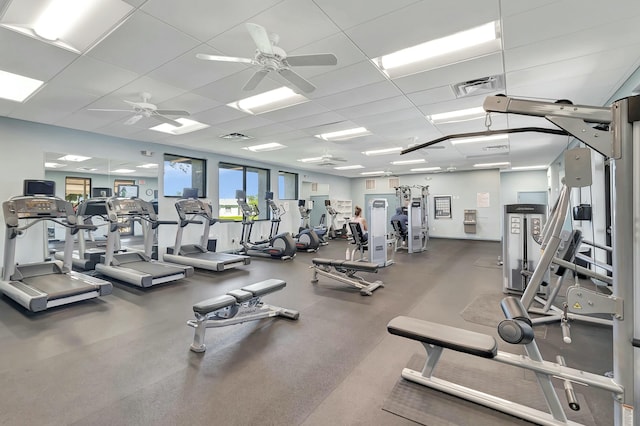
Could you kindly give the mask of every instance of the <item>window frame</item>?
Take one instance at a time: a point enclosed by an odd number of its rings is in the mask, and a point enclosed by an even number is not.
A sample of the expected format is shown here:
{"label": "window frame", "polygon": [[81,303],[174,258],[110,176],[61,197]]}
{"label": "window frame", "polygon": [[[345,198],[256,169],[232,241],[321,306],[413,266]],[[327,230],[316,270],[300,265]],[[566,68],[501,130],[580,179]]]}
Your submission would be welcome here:
{"label": "window frame", "polygon": [[[174,157],[177,159],[182,159],[191,160],[192,164],[195,161],[201,162],[202,168],[202,175],[200,184],[202,185],[202,193],[198,192],[198,198],[207,198],[207,160],[203,158],[199,158],[176,154],[164,153],[163,156],[162,166],[163,180],[163,196],[169,198],[181,198],[181,195],[175,195],[167,194],[167,187],[165,166],[167,161],[171,162],[172,160],[166,158],[169,157]],[[192,173],[192,183],[193,181],[193,171]],[[197,187],[192,184],[192,188]]]}
{"label": "window frame", "polygon": [[[299,173],[290,172],[282,170],[278,170],[278,196],[279,200],[298,200],[299,196]],[[280,186],[280,175],[293,175],[294,186],[293,190],[294,194],[293,198],[284,197],[281,195],[286,194],[285,188]],[[286,179],[282,182],[286,185]]]}
{"label": "window frame", "polygon": [[[220,209],[222,205],[220,196],[221,192],[219,187],[224,184],[220,176],[220,170],[225,169],[240,169],[242,172],[242,189],[247,195],[247,171],[251,172],[251,169],[261,171],[266,173],[265,181],[266,183],[265,193],[271,190],[271,169],[248,165],[225,162],[221,162],[218,164],[219,190],[218,195],[219,207]],[[258,207],[260,214],[254,221],[270,220],[270,212],[265,200],[260,198],[260,193],[257,194],[258,200]],[[232,217],[237,223],[243,219],[238,219],[234,216],[227,216],[227,217],[219,215],[221,219],[231,220]],[[260,204],[264,204],[262,208],[260,208]]]}

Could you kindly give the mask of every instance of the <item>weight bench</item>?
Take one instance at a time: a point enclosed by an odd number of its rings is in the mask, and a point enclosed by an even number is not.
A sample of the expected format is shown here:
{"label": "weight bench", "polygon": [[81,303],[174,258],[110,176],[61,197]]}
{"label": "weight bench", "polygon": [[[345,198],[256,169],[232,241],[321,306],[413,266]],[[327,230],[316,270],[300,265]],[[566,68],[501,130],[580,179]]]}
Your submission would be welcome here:
{"label": "weight bench", "polygon": [[[405,379],[541,425],[578,425],[578,423],[568,420],[551,380],[554,377],[564,381],[564,388],[569,407],[573,410],[580,410],[572,385],[572,381],[612,392],[615,397],[623,395],[623,389],[611,379],[603,376],[567,367],[562,357],[558,355],[556,363],[543,360],[535,341],[531,322],[524,307],[519,299],[510,296],[502,300],[501,306],[506,318],[498,326],[498,334],[507,343],[524,345],[526,355],[518,355],[498,350],[496,341],[493,336],[404,316],[395,317],[387,325],[388,333],[421,342],[427,353],[427,359],[421,372],[407,368],[403,369],[401,376]],[[549,412],[542,411],[483,392],[435,377],[433,373],[444,348],[493,360],[533,371],[546,401]],[[486,380],[495,380],[494,376]]]}
{"label": "weight bench", "polygon": [[337,260],[321,258],[312,259],[313,265],[309,268],[313,269],[312,283],[318,283],[317,274],[325,276],[360,289],[361,295],[372,295],[375,290],[380,287],[385,287],[382,281],[369,282],[355,273],[362,272],[377,273],[379,266],[375,263],[346,260]]}
{"label": "weight bench", "polygon": [[265,295],[282,289],[286,286],[286,282],[278,279],[269,279],[231,291],[226,294],[208,299],[193,305],[195,319],[187,321],[187,325],[195,328],[194,339],[190,349],[195,352],[204,352],[206,348],[204,341],[206,328],[221,327],[271,317],[282,316],[289,319],[297,320],[300,312],[279,307],[268,305],[261,302],[261,297]]}

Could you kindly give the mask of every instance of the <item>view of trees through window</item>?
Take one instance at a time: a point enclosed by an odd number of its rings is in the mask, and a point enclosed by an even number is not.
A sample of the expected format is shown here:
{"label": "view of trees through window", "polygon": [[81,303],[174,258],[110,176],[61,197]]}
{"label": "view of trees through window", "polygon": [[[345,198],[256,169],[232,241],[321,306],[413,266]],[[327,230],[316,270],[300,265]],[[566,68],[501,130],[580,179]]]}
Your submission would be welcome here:
{"label": "view of trees through window", "polygon": [[237,203],[236,196],[236,191],[241,190],[245,192],[248,204],[256,206],[259,211],[259,215],[255,219],[269,219],[269,213],[265,199],[265,195],[270,189],[270,170],[260,168],[233,164],[219,163],[219,208],[218,217],[222,219],[233,220],[242,220],[242,214]]}

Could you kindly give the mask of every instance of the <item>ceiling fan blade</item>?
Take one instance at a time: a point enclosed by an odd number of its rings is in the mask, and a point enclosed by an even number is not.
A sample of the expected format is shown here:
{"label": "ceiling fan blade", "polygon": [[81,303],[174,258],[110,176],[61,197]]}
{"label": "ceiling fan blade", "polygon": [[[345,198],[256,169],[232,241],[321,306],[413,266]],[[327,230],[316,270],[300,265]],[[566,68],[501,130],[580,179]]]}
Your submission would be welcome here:
{"label": "ceiling fan blade", "polygon": [[126,100],[122,100],[129,105],[131,105],[133,107],[140,107],[139,102],[137,102]]}
{"label": "ceiling fan blade", "polygon": [[309,93],[315,90],[315,86],[314,86],[309,82],[298,74],[291,70],[286,68],[285,68],[278,71],[283,77],[295,86],[304,92]]}
{"label": "ceiling fan blade", "polygon": [[251,64],[254,61],[252,59],[239,57],[221,56],[198,53],[196,56],[197,58],[202,60],[217,61],[230,62],[247,63]]}
{"label": "ceiling fan blade", "polygon": [[267,32],[265,28],[259,25],[251,23],[246,23],[245,25],[258,49],[260,52],[272,55],[274,54],[271,42]]}
{"label": "ceiling fan blade", "polygon": [[180,122],[156,113],[155,113],[150,116],[153,118],[164,123],[166,123],[176,127],[181,127],[182,125]]}
{"label": "ceiling fan blade", "polygon": [[143,115],[139,114],[140,115],[134,115],[124,122],[124,125],[132,125],[138,122],[139,120],[143,118]]}
{"label": "ceiling fan blade", "polygon": [[255,89],[257,85],[261,82],[268,73],[269,71],[265,69],[263,69],[258,71],[250,78],[242,89],[246,91]]}
{"label": "ceiling fan blade", "polygon": [[182,110],[163,110],[157,109],[159,110],[155,110],[155,113],[162,115],[183,116],[190,116],[190,113],[186,111]]}
{"label": "ceiling fan blade", "polygon": [[132,112],[131,110],[117,109],[89,109],[87,110],[92,111],[115,112]]}
{"label": "ceiling fan blade", "polygon": [[325,54],[318,54],[300,55],[288,56],[285,61],[291,66],[322,66],[337,65],[337,57],[329,52]]}

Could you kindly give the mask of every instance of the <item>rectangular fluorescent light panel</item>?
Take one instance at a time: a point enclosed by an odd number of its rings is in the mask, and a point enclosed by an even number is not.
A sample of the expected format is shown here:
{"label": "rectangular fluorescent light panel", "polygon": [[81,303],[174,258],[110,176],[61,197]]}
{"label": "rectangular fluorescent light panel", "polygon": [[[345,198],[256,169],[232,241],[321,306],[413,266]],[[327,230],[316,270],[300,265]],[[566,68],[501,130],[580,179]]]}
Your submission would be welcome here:
{"label": "rectangular fluorescent light panel", "polygon": [[413,159],[411,160],[405,160],[393,161],[389,164],[396,165],[401,165],[414,164],[423,163],[427,161],[424,159]]}
{"label": "rectangular fluorescent light panel", "polygon": [[278,143],[272,142],[274,143],[270,143],[264,144],[245,147],[241,149],[248,150],[254,152],[272,151],[281,149],[286,148],[286,146]]}
{"label": "rectangular fluorescent light panel", "polygon": [[34,26],[33,30],[38,36],[47,40],[54,41],[64,36],[68,29],[73,28],[80,19],[84,17],[90,10],[95,2],[84,0],[52,0],[39,16]]}
{"label": "rectangular fluorescent light panel", "polygon": [[393,148],[388,148],[376,150],[371,150],[362,152],[362,154],[369,156],[384,155],[399,153],[401,150],[402,152],[402,147],[391,147]]}
{"label": "rectangular fluorescent light panel", "polygon": [[437,167],[430,167],[418,168],[414,168],[410,169],[410,171],[415,172],[421,172],[436,171],[441,170],[441,167]]}
{"label": "rectangular fluorescent light panel", "polygon": [[541,169],[545,169],[549,166],[543,165],[536,165],[534,166],[523,166],[511,167],[511,170],[532,170]]}
{"label": "rectangular fluorescent light panel", "polygon": [[451,144],[454,145],[470,143],[490,142],[493,141],[509,139],[507,134],[495,134],[497,135],[481,136],[455,139],[451,139]]}
{"label": "rectangular fluorescent light panel", "polygon": [[58,160],[76,162],[80,162],[88,160],[92,158],[92,157],[81,156],[79,155],[73,155],[69,154],[58,158]]}
{"label": "rectangular fluorescent light panel", "polygon": [[315,137],[325,140],[330,141],[339,141],[346,140],[368,135],[372,134],[364,127],[359,127],[332,132],[315,135]]}
{"label": "rectangular fluorescent light panel", "polygon": [[335,170],[348,170],[361,169],[365,167],[361,165],[350,165],[348,166],[342,166],[334,167]]}
{"label": "rectangular fluorescent light panel", "polygon": [[386,173],[383,171],[371,171],[369,172],[362,172],[359,174],[364,175],[378,175]]}
{"label": "rectangular fluorescent light panel", "polygon": [[116,169],[111,171],[114,173],[123,173],[121,174],[132,173],[136,171],[131,169],[126,169],[122,168],[124,169]]}
{"label": "rectangular fluorescent light panel", "polygon": [[174,120],[182,124],[179,128],[171,124],[167,123],[163,123],[159,125],[149,128],[152,130],[166,133],[174,135],[180,135],[189,133],[193,132],[209,127],[209,125],[192,120],[184,118],[179,118]]}
{"label": "rectangular fluorescent light panel", "polygon": [[395,78],[429,70],[485,55],[501,50],[500,31],[498,20],[483,25],[440,38],[432,40],[373,59],[374,64],[391,78]]}
{"label": "rectangular fluorescent light panel", "polygon": [[495,163],[484,163],[474,164],[473,168],[474,167],[494,167],[505,166],[511,164],[508,162],[497,162]]}
{"label": "rectangular fluorescent light panel", "polygon": [[66,166],[66,164],[64,164],[53,162],[45,162],[45,168],[58,168]]}
{"label": "rectangular fluorescent light panel", "polygon": [[466,121],[485,117],[487,113],[482,107],[475,107],[466,109],[441,113],[429,115],[426,116],[431,123],[436,124],[452,123]]}
{"label": "rectangular fluorescent light panel", "polygon": [[158,164],[154,163],[145,163],[147,164],[143,164],[136,167],[138,168],[142,168],[147,169],[158,168]]}
{"label": "rectangular fluorescent light panel", "polygon": [[26,99],[38,89],[41,87],[44,82],[42,81],[0,70],[0,98],[1,98],[13,101],[22,102]]}
{"label": "rectangular fluorescent light panel", "polygon": [[312,158],[308,158],[298,159],[297,161],[305,163],[312,162],[317,162],[323,160],[324,157],[310,157]]}
{"label": "rectangular fluorescent light panel", "polygon": [[247,113],[255,115],[264,113],[288,107],[310,101],[305,97],[295,92],[290,88],[283,86],[283,87],[266,92],[250,97],[246,98],[227,104],[228,106]]}

